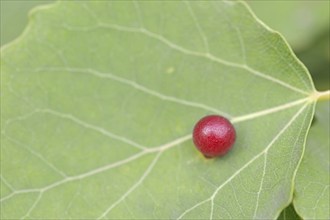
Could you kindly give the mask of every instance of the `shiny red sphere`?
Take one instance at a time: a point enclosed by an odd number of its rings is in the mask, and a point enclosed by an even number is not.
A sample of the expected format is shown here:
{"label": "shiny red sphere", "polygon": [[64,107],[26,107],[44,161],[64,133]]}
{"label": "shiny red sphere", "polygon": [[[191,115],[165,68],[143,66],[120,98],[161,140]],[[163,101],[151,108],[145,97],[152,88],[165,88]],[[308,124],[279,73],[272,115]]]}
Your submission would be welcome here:
{"label": "shiny red sphere", "polygon": [[236,139],[236,132],[234,127],[228,119],[219,115],[208,115],[199,120],[196,124],[193,130],[193,141],[198,150],[202,153],[205,157],[210,158],[224,155],[230,150],[234,143]]}

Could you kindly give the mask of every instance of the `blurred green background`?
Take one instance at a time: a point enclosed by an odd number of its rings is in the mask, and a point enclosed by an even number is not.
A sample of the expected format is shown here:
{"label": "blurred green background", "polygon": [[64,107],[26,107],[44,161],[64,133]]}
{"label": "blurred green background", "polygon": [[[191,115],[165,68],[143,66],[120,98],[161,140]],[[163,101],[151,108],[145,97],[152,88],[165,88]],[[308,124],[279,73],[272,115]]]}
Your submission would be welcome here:
{"label": "blurred green background", "polygon": [[[329,25],[330,15],[330,0],[311,0],[307,1],[301,0],[291,0],[286,1],[276,0],[248,0],[247,2],[258,17],[271,28],[282,33],[289,43],[298,57],[307,67],[312,75],[316,86],[318,90],[325,90],[330,88],[330,45],[329,41],[330,37],[330,29]],[[5,45],[19,36],[27,25],[28,19],[28,14],[31,9],[39,5],[43,5],[55,2],[50,0],[1,0],[1,46]]]}
{"label": "blurred green background", "polygon": [[1,4],[1,46],[2,46],[8,43],[19,36],[22,32],[26,26],[28,22],[28,14],[31,9],[39,5],[45,5],[56,1],[46,0],[38,0],[40,1],[34,0],[0,0]]}

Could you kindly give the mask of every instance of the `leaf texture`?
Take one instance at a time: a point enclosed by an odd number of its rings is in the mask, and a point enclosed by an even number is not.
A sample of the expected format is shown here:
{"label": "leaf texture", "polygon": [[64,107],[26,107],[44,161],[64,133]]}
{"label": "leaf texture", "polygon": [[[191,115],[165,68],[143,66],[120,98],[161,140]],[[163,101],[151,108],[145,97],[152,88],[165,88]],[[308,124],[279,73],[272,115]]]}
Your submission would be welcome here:
{"label": "leaf texture", "polygon": [[327,100],[326,102],[318,103],[316,110],[313,126],[311,128],[308,136],[305,153],[301,164],[299,168],[295,182],[295,190],[294,205],[299,215],[306,219],[330,219],[330,191],[329,193],[330,179],[329,174],[330,168],[329,163],[330,159],[329,144],[329,121],[330,104]]}
{"label": "leaf texture", "polygon": [[[275,219],[291,201],[294,176],[302,156],[305,139],[314,110],[314,103],[310,97],[315,91],[309,73],[296,58],[281,36],[264,25],[252,14],[245,4],[231,1],[197,2],[104,1],[100,2],[62,2],[35,10],[31,15],[29,26],[20,38],[2,49],[1,58],[2,77],[1,164],[1,217],[29,219],[44,218],[68,219],[73,218],[112,219],[151,218],[189,219],[193,218],[220,219],[256,218]],[[229,118],[236,128],[237,140],[233,150],[226,156],[212,160],[206,159],[196,150],[191,140],[191,130],[197,120],[207,114],[220,114]]]}

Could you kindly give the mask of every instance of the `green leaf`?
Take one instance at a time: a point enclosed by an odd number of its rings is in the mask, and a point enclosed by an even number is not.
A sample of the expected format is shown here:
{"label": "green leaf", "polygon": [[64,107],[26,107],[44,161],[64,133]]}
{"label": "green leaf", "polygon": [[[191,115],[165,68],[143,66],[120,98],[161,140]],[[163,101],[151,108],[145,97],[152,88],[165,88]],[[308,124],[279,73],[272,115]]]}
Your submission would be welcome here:
{"label": "green leaf", "polygon": [[299,168],[295,182],[295,190],[294,205],[298,213],[305,219],[330,219],[330,213],[329,206],[330,208],[329,175],[330,170],[329,165],[330,158],[329,145],[329,132],[330,134],[329,123],[330,103],[327,101],[318,103],[316,110],[315,122],[310,130],[307,141],[305,153],[301,164]]}
{"label": "green leaf", "polygon": [[301,219],[297,213],[296,212],[292,204],[291,204],[283,210],[278,218],[278,220],[299,220]]}
{"label": "green leaf", "polygon": [[315,85],[318,90],[329,90],[330,70],[330,44],[329,40],[330,36],[330,1],[271,1],[249,0],[247,2],[259,18],[272,28],[283,34],[286,39],[294,50],[296,55],[304,64],[308,69],[313,79]]}
{"label": "green leaf", "polygon": [[[310,76],[279,34],[262,25],[243,3],[226,1],[222,2],[131,1],[73,2],[65,1],[33,12],[28,27],[20,39],[2,49],[1,58],[2,77],[1,86],[2,117],[1,124],[1,218],[60,218],[64,219],[77,218],[91,219],[112,218],[151,218],[155,219],[166,218],[176,219],[197,218],[226,219],[251,218],[274,219],[291,202],[293,180],[303,152],[304,142],[314,110],[315,91]],[[230,119],[237,131],[237,141],[230,153],[218,159],[205,159],[195,148],[191,140],[191,130],[197,120],[207,114],[222,114]]]}

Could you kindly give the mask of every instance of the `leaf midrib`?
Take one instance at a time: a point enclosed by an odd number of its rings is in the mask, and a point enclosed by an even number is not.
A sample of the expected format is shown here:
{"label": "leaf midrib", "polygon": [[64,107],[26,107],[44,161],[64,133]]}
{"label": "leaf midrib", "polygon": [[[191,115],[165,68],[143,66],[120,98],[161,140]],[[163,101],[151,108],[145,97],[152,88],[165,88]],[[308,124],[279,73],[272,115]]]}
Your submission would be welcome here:
{"label": "leaf midrib", "polygon": [[[176,146],[190,139],[192,134],[187,135],[182,137],[175,140],[159,146],[157,147],[148,148],[144,146],[140,145],[136,143],[136,146],[140,146],[144,149],[138,153],[121,161],[118,161],[114,163],[89,171],[85,173],[74,176],[68,177],[59,181],[53,183],[40,189],[37,188],[33,189],[24,189],[18,190],[0,199],[0,202],[3,202],[8,199],[18,194],[24,193],[37,192],[42,193],[68,182],[79,180],[103,172],[112,168],[117,167],[132,161],[143,156],[147,154],[158,152],[163,152],[166,150]],[[33,112],[17,118],[16,120],[22,120],[26,119],[36,113],[46,113],[71,120],[75,122],[81,121],[81,119],[74,119],[72,120],[73,116],[71,115],[55,112],[57,111],[46,109],[38,109]],[[260,117],[277,112],[284,109],[277,108],[276,107],[277,111],[267,111],[267,114],[255,115],[254,119],[255,118]],[[119,140],[126,140],[125,143],[135,143],[132,141],[124,137]],[[6,125],[13,123],[15,119],[12,119],[7,121]],[[237,123],[253,119],[251,118],[246,118],[245,120],[241,120],[236,122]],[[301,112],[305,108],[302,108],[296,115]],[[307,101],[304,107],[305,107],[309,104]],[[88,127],[93,129],[93,126]],[[89,123],[83,122],[87,125]],[[108,131],[106,133],[112,133]],[[232,119],[235,121],[235,118]]]}
{"label": "leaf midrib", "polygon": [[210,219],[213,219],[213,215],[214,199],[220,190],[225,186],[233,179],[237,176],[251,164],[263,155],[266,155],[268,151],[271,147],[277,140],[291,125],[300,114],[307,108],[308,104],[307,102],[291,119],[279,132],[271,141],[267,146],[266,148],[256,155],[246,163],[219,186],[218,187],[210,197],[202,201],[197,203],[193,206],[189,208],[182,212],[182,213],[177,219],[177,220],[181,219],[188,213],[194,209],[207,202],[211,202],[211,206]]}

